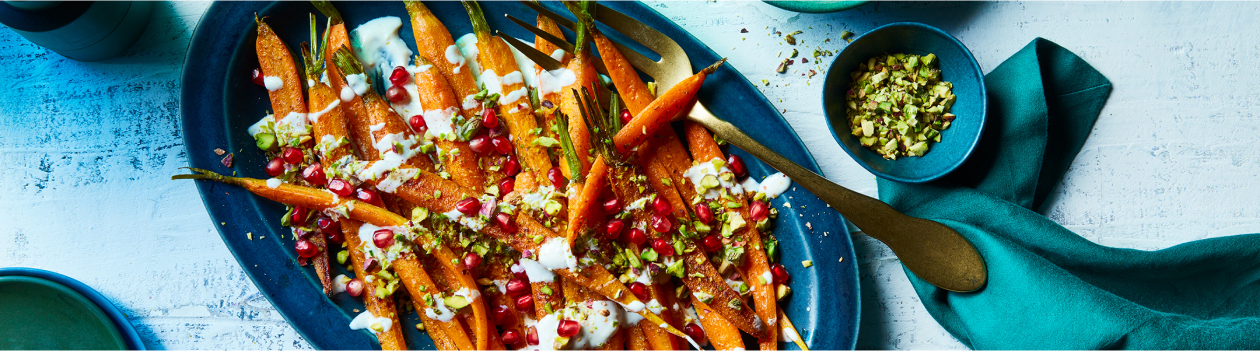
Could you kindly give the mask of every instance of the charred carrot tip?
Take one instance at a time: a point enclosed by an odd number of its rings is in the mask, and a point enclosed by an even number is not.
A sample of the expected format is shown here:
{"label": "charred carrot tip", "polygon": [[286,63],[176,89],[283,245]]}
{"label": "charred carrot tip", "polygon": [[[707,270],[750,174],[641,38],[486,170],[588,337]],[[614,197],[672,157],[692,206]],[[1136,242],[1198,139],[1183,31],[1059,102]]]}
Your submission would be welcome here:
{"label": "charred carrot tip", "polygon": [[724,63],[728,60],[724,57],[718,61],[702,70],[705,74],[710,74],[716,70],[718,68]]}

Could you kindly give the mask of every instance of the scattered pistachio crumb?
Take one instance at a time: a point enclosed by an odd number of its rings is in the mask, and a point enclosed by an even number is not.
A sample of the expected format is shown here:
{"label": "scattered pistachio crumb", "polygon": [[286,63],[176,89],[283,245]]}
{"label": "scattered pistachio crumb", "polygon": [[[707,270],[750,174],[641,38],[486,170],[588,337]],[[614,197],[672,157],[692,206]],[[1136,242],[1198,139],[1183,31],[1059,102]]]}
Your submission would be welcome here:
{"label": "scattered pistachio crumb", "polygon": [[802,261],[802,266],[806,268],[812,267],[813,265],[813,264],[812,260],[806,260]]}

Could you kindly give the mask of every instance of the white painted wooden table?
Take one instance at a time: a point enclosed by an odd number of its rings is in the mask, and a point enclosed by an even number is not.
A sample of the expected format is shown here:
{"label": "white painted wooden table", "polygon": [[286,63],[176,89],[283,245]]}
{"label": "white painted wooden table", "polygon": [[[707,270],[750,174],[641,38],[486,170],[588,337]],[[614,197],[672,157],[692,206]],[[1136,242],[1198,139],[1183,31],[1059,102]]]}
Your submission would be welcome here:
{"label": "white painted wooden table", "polygon": [[[780,51],[792,51],[774,32],[803,31],[797,50],[808,55],[815,47],[835,51],[843,48],[842,29],[860,34],[882,24],[900,21],[922,21],[954,34],[971,49],[986,72],[1037,36],[1045,37],[1076,52],[1112,80],[1116,87],[1092,134],[1050,203],[1049,217],[1099,244],[1153,250],[1192,240],[1260,231],[1260,101],[1260,48],[1254,40],[1260,25],[1255,19],[1260,3],[1053,3],[874,3],[849,12],[821,15],[791,13],[757,2],[721,2],[651,3],[723,56],[753,82],[770,81],[762,90],[784,112],[830,179],[868,195],[876,192],[873,176],[858,166],[836,145],[823,123],[819,101],[824,65],[796,64],[785,76],[774,73]],[[0,26],[0,195],[0,266],[28,266],[61,272],[95,287],[126,312],[150,348],[310,348],[255,289],[222,243],[191,182],[169,181],[187,163],[178,123],[181,67],[188,42],[207,2],[159,3],[150,28],[127,56],[100,63],[79,63],[48,52]],[[855,234],[863,297],[859,348],[962,348],[923,309],[896,259],[883,245],[861,234]],[[821,75],[803,77],[812,68]]]}

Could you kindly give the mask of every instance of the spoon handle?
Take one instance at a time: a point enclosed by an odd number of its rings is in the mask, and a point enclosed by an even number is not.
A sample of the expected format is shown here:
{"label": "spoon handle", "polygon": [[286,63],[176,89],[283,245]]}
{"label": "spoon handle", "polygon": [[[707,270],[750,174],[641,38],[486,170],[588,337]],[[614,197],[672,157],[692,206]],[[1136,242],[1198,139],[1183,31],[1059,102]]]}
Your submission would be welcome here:
{"label": "spoon handle", "polygon": [[817,196],[868,235],[885,243],[901,260],[908,269],[933,285],[952,291],[974,291],[983,286],[987,275],[983,260],[974,247],[955,231],[937,222],[906,216],[880,200],[855,192],[837,184],[797,164],[759,143],[728,122],[718,119],[698,102],[686,118],[702,125],[723,139],[762,160]]}

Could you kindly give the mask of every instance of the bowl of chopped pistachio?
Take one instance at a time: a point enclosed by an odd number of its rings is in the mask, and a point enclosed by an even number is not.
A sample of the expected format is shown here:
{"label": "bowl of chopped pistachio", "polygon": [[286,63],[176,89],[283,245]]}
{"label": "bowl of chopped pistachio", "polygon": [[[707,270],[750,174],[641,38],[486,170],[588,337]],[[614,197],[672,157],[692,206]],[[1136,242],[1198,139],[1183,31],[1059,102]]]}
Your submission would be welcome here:
{"label": "bowl of chopped pistachio", "polygon": [[987,99],[982,72],[973,55],[960,41],[940,29],[920,23],[903,22],[884,25],[855,39],[838,55],[829,68],[823,90],[823,107],[830,130],[845,151],[867,170],[882,178],[905,183],[922,183],[938,179],[954,170],[968,158],[978,143],[986,121]]}

